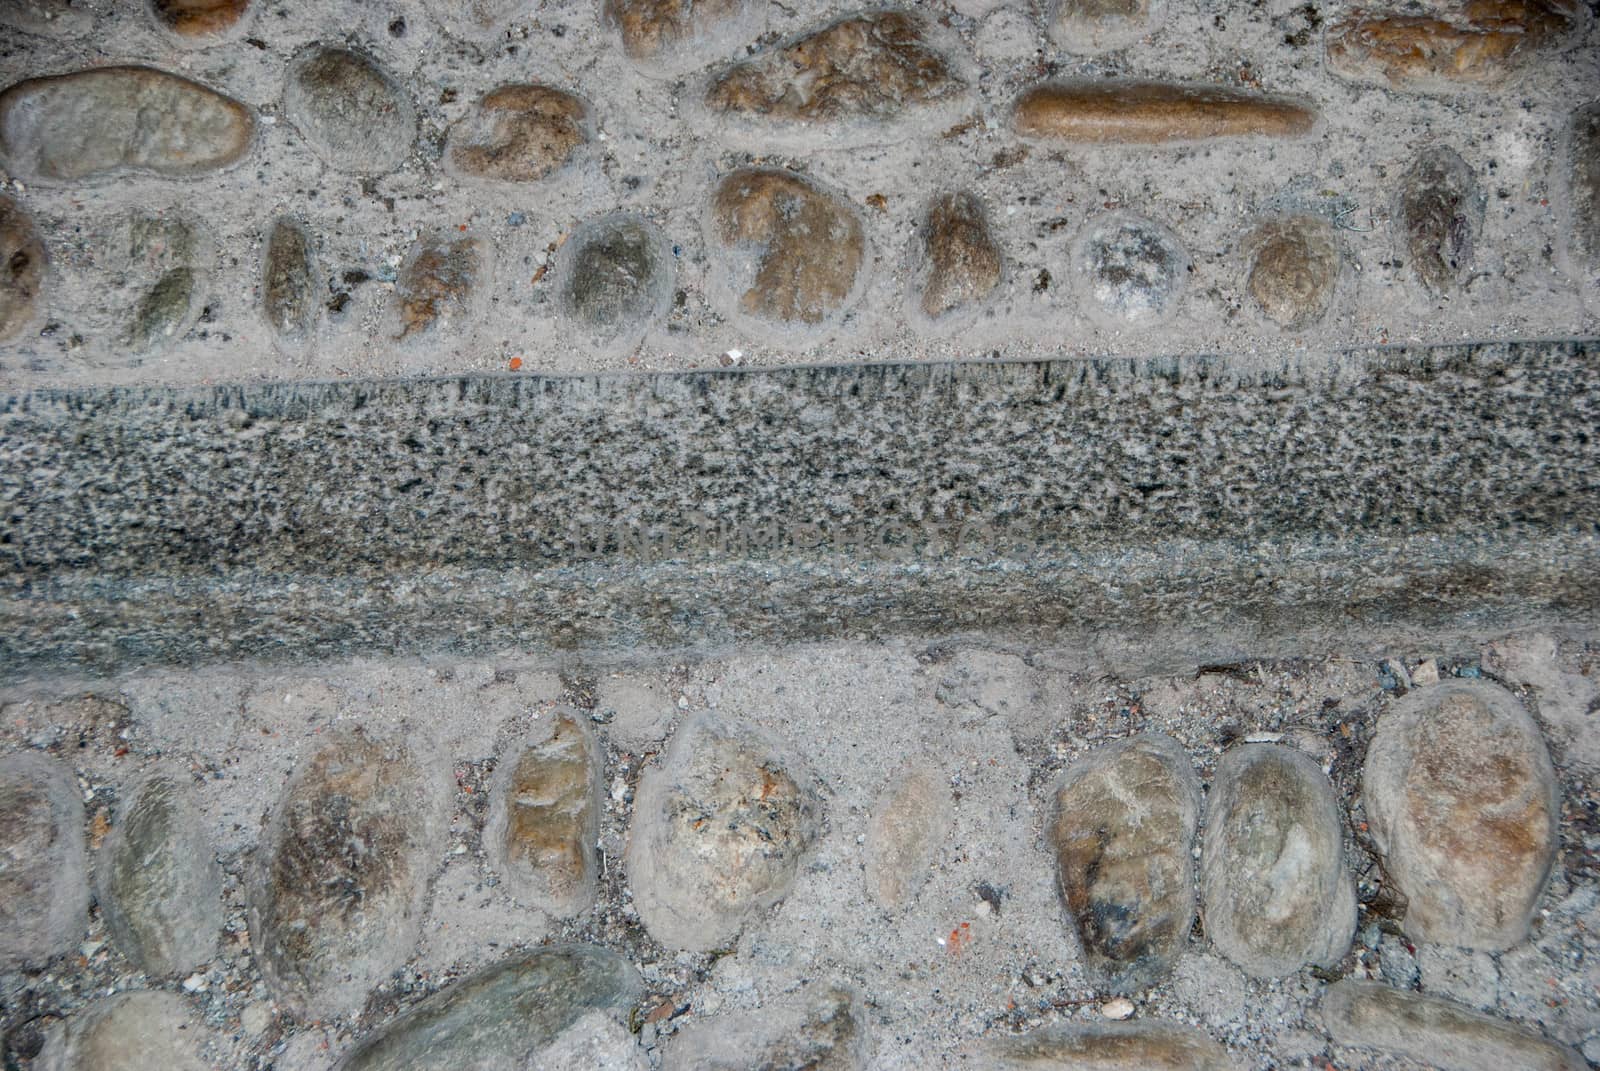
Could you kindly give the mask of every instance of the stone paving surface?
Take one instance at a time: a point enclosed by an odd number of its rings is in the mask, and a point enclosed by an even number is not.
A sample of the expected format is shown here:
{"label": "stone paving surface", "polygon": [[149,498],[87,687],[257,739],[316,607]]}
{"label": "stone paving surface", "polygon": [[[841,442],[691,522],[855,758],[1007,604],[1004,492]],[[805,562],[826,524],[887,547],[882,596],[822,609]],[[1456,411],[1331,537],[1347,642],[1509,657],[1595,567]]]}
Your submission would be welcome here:
{"label": "stone paving surface", "polygon": [[[1162,0],[948,0],[863,11],[826,0],[792,4],[691,0],[407,0],[293,10],[271,0],[9,0],[0,14],[0,217],[0,388],[119,382],[178,384],[435,373],[672,369],[858,360],[1216,352],[1283,355],[1391,342],[1591,336],[1600,331],[1600,219],[1595,192],[1600,28],[1577,0],[1428,0],[1408,5],[1291,3],[1203,5]],[[631,298],[620,298],[614,271],[571,271],[572,243],[621,218],[650,233]],[[152,279],[128,269],[120,236],[140,218],[196,236],[189,256]],[[1104,237],[1136,221],[1142,255]]]}
{"label": "stone paving surface", "polygon": [[[0,809],[37,815],[1,823],[0,1055],[18,1069],[358,1071],[419,1066],[697,1071],[767,1068],[1372,1069],[1376,1071],[1576,1071],[1600,1051],[1600,810],[1592,722],[1573,734],[1562,704],[1600,665],[1594,634],[1521,634],[1364,660],[1339,657],[1202,666],[1177,676],[1124,677],[1069,649],[1004,650],[961,643],[821,646],[618,663],[497,658],[126,673],[113,679],[32,681],[0,692]],[[1395,747],[1409,747],[1410,777],[1445,784],[1446,822],[1413,821],[1401,837],[1394,814]],[[1526,864],[1458,842],[1502,835],[1532,799],[1549,853]],[[184,959],[152,959],[151,927],[169,923]],[[131,884],[124,863],[131,843],[162,863]],[[1456,865],[1420,887],[1413,877],[1448,852]],[[1487,941],[1481,918],[1514,915]],[[168,877],[185,860],[199,882]]]}

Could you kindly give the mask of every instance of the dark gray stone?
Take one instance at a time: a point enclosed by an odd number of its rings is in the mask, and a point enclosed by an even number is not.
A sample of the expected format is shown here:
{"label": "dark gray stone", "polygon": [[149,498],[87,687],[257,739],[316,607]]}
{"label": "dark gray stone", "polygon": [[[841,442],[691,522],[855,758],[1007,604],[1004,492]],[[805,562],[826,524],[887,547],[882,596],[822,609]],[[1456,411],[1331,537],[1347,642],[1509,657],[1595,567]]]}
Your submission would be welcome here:
{"label": "dark gray stone", "polygon": [[84,808],[71,770],[41,755],[26,752],[0,757],[0,969],[42,964],[49,958],[74,946],[87,922],[88,892],[83,826]]}
{"label": "dark gray stone", "polygon": [[1167,229],[1150,221],[1114,212],[1091,220],[1080,237],[1075,253],[1077,270],[1092,309],[1107,319],[1126,324],[1148,324],[1165,318],[1174,308],[1186,284],[1189,259],[1181,244]]}
{"label": "dark gray stone", "polygon": [[132,991],[101,998],[74,1012],[63,1024],[57,1024],[46,1039],[38,1071],[201,1071],[206,1065],[199,1059],[200,1029],[180,997],[167,992]]}
{"label": "dark gray stone", "polygon": [[621,215],[594,220],[580,227],[562,249],[560,288],[562,307],[582,332],[608,338],[627,333],[636,334],[666,313],[672,295],[671,253],[659,229],[643,218]]}
{"label": "dark gray stone", "polygon": [[1568,123],[1566,153],[1568,218],[1564,233],[1575,269],[1591,277],[1600,276],[1600,99],[1575,110]]}
{"label": "dark gray stone", "polygon": [[289,218],[279,218],[273,222],[264,251],[262,301],[266,318],[278,338],[292,347],[304,346],[314,329],[319,307],[315,261],[308,234],[301,224]]}
{"label": "dark gray stone", "polygon": [[1585,1071],[1588,1065],[1574,1050],[1541,1037],[1532,1031],[1444,999],[1396,990],[1382,984],[1345,979],[1328,989],[1320,1006],[1324,1025],[1336,1044],[1406,1056],[1443,1071]]}
{"label": "dark gray stone", "polygon": [[132,792],[96,858],[96,891],[103,916],[118,947],[146,974],[155,977],[188,972],[212,958],[223,922],[221,874],[187,791],[176,780],[158,775],[143,782]]}
{"label": "dark gray stone", "polygon": [[403,745],[381,743],[355,732],[329,738],[298,767],[259,845],[250,881],[251,928],[261,969],[279,1003],[299,1016],[352,1011],[363,1003],[369,987],[407,960],[418,931],[445,790],[438,776],[420,766]]}
{"label": "dark gray stone", "polygon": [[705,952],[734,939],[749,916],[778,902],[791,888],[802,857],[820,833],[821,807],[802,764],[772,739],[752,727],[704,713],[680,727],[661,767],[641,776],[625,862],[636,909],[652,936],[667,946]]}
{"label": "dark gray stone", "polygon": [[[0,396],[0,535],[10,557],[0,580],[0,673],[15,676],[45,665],[98,667],[235,658],[334,658],[364,651],[566,650],[983,631],[1021,641],[1086,642],[1153,666],[1332,649],[1380,651],[1390,644],[1596,620],[1600,604],[1599,394],[1586,388],[1600,372],[1600,349],[1585,341],[1368,350],[1281,360],[1196,358],[852,366],[670,375],[450,377],[438,380],[34,391]],[[507,444],[527,445],[508,465]]]}
{"label": "dark gray stone", "polygon": [[1454,151],[1446,146],[1436,146],[1421,152],[1402,180],[1398,214],[1406,258],[1425,289],[1434,296],[1444,296],[1458,288],[1471,269],[1484,213],[1483,195],[1469,165]]}
{"label": "dark gray stone", "polygon": [[196,274],[193,268],[185,266],[171,269],[160,276],[139,302],[128,335],[129,346],[136,354],[159,350],[182,336],[198,316],[196,308]]}
{"label": "dark gray stone", "polygon": [[416,116],[412,104],[394,80],[369,57],[347,49],[317,48],[296,59],[288,73],[284,97],[285,114],[315,151],[333,168],[346,172],[380,174],[394,170],[408,157],[416,131]]}
{"label": "dark gray stone", "polygon": [[624,1021],[644,990],[634,968],[616,954],[599,947],[567,945],[515,955],[454,984],[428,998],[351,1051],[337,1066],[338,1071],[412,1071],[419,1068],[448,1068],[454,1071],[490,1071],[529,1066],[543,1049],[586,1014],[597,1010]]}
{"label": "dark gray stone", "polygon": [[1083,945],[1086,973],[1097,988],[1122,993],[1143,989],[1164,979],[1186,946],[1195,915],[1192,851],[1200,804],[1200,783],[1184,750],[1172,737],[1143,734],[1095,750],[1066,769],[1055,792],[1056,813],[1051,835],[1062,901]]}
{"label": "dark gray stone", "polygon": [[1353,886],[1343,864],[1343,823],[1327,777],[1311,757],[1278,745],[1248,745],[1226,752],[1218,764],[1208,800],[1201,869],[1201,884],[1206,934],[1223,953],[1248,972],[1261,978],[1287,975],[1308,964],[1331,966],[1348,950],[1357,920]]}

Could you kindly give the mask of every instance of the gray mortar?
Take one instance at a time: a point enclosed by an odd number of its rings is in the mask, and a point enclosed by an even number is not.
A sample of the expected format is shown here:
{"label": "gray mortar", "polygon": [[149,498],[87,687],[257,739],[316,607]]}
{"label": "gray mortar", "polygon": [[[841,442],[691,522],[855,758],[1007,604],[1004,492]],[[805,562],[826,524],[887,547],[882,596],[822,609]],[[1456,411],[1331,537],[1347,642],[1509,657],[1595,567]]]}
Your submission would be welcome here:
{"label": "gray mortar", "polygon": [[976,631],[1085,637],[1167,633],[1175,656],[1240,643],[1255,654],[1419,629],[1476,630],[1592,618],[1600,602],[1600,444],[1593,342],[1554,342],[1367,351],[1263,366],[1219,358],[837,367],[676,375],[551,378],[521,376],[169,390],[38,391],[0,398],[0,548],[0,665],[8,675],[43,666],[482,649],[509,642],[538,651],[705,647],[733,641]]}

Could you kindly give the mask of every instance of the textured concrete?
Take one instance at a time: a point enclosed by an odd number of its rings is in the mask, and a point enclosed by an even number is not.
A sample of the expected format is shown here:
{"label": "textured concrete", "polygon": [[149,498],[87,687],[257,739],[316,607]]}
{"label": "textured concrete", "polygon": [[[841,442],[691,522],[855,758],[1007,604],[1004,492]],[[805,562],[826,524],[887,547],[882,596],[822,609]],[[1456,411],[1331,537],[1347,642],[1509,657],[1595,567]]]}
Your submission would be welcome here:
{"label": "textured concrete", "polygon": [[1592,621],[1600,604],[1600,398],[1592,390],[1600,355],[1593,341],[1364,350],[1262,366],[1219,358],[852,366],[640,376],[477,376],[430,380],[172,389],[43,391],[0,397],[0,672],[15,677],[35,668],[418,651],[619,649],[905,632],[1154,638],[1166,659],[1222,657],[1245,643],[1256,657],[1320,641]]}

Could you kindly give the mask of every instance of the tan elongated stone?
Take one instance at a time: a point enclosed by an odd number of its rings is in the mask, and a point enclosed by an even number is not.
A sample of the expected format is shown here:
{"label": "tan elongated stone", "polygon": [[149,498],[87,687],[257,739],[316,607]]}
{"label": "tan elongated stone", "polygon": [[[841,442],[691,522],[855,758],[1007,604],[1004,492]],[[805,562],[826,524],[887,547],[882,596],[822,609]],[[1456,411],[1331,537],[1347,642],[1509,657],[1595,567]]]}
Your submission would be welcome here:
{"label": "tan elongated stone", "polygon": [[76,943],[85,925],[88,905],[83,824],[83,805],[70,770],[39,754],[24,752],[0,758],[0,970],[41,963]]}
{"label": "tan elongated stone", "polygon": [[1049,20],[1050,37],[1063,49],[1074,54],[1089,54],[1122,48],[1133,43],[1153,29],[1160,4],[1151,0],[1055,0]]}
{"label": "tan elongated stone", "polygon": [[626,55],[636,60],[651,60],[676,50],[736,16],[745,8],[747,0],[606,0],[604,9],[607,19],[619,29]]}
{"label": "tan elongated stone", "polygon": [[1473,0],[1446,14],[1405,14],[1355,9],[1328,29],[1325,40],[1327,66],[1334,75],[1353,81],[1419,91],[1445,91],[1467,85],[1494,85],[1502,82],[1532,54],[1560,39],[1574,28],[1580,13],[1571,0]]}
{"label": "tan elongated stone", "polygon": [[1491,685],[1459,681],[1413,692],[1386,714],[1369,749],[1363,772],[1363,791],[1369,824],[1387,873],[1409,900],[1404,926],[1412,939],[1493,951],[1506,949],[1526,939],[1530,920],[1554,862],[1559,804],[1554,771],[1537,725],[1511,694]]}
{"label": "tan elongated stone", "polygon": [[1013,118],[1016,131],[1022,136],[1088,142],[1149,144],[1244,136],[1297,137],[1310,133],[1318,115],[1308,104],[1287,98],[1245,93],[1224,87],[1133,81],[1048,83],[1028,89],[1017,100]]}
{"label": "tan elongated stone", "polygon": [[1160,734],[1142,734],[1096,750],[1067,768],[1056,790],[1056,815],[1051,829],[1062,899],[1084,947],[1087,975],[1100,988],[1122,993],[1144,988],[1167,976],[1186,944],[1195,913],[1192,850],[1200,803],[1199,783],[1187,755],[1174,739]]}
{"label": "tan elongated stone", "polygon": [[159,21],[175,33],[184,37],[206,37],[224,33],[238,23],[249,9],[250,0],[151,0],[152,9]]}
{"label": "tan elongated stone", "polygon": [[858,118],[890,119],[907,109],[949,98],[964,87],[948,58],[927,44],[922,19],[905,11],[883,11],[844,18],[784,46],[736,65],[715,77],[706,92],[706,103],[714,112],[735,113],[788,122],[810,122]]}
{"label": "tan elongated stone", "polygon": [[1444,1071],[1583,1071],[1589,1065],[1581,1056],[1526,1029],[1444,999],[1398,990],[1381,983],[1344,979],[1328,989],[1320,1005],[1325,1026],[1337,1044],[1404,1055]]}
{"label": "tan elongated stone", "polygon": [[177,178],[229,166],[243,157],[251,145],[255,119],[244,105],[188,79],[147,67],[118,66],[23,81],[0,93],[0,146],[14,175],[31,182],[68,182],[106,177],[132,171]]}
{"label": "tan elongated stone", "polygon": [[778,902],[791,888],[801,859],[819,834],[821,803],[807,784],[807,772],[774,741],[752,727],[702,714],[679,729],[660,770],[647,771],[640,784],[627,854],[627,871],[637,910],[649,932],[666,946],[695,950],[710,950],[735,937],[750,914]]}
{"label": "tan elongated stone", "polygon": [[546,738],[531,743],[497,770],[495,792],[484,834],[494,864],[508,879],[513,895],[530,901],[558,915],[572,915],[586,908],[594,899],[596,874],[595,847],[598,832],[600,757],[593,735],[584,722],[568,710],[557,715]]}
{"label": "tan elongated stone", "polygon": [[841,199],[793,173],[772,169],[749,168],[731,173],[719,183],[713,198],[711,227],[714,241],[724,247],[754,249],[756,263],[753,278],[738,297],[741,309],[755,317],[777,323],[818,324],[839,312],[853,291],[865,257],[865,242],[859,218]]}
{"label": "tan elongated stone", "polygon": [[13,199],[0,193],[0,342],[20,332],[36,316],[48,263],[45,248],[31,219]]}
{"label": "tan elongated stone", "polygon": [[509,182],[528,182],[543,178],[565,167],[589,140],[589,107],[576,96],[546,85],[504,85],[483,96],[475,110],[452,127],[446,145],[447,160],[452,168],[465,176]]}
{"label": "tan elongated stone", "polygon": [[1036,1030],[1020,1036],[987,1043],[981,1050],[980,1067],[994,1071],[1022,1071],[1028,1069],[1069,1071],[1230,1071],[1231,1065],[1222,1046],[1199,1029],[1170,1023],[1137,1020],[1086,1025],[1059,1025]]}
{"label": "tan elongated stone", "polygon": [[1225,955],[1257,978],[1287,975],[1308,964],[1331,965],[1345,954],[1355,929],[1356,910],[1353,886],[1343,866],[1343,827],[1331,787],[1319,766],[1304,754],[1279,745],[1248,745],[1226,752],[1218,764],[1210,795],[1200,868],[1206,934]]}
{"label": "tan elongated stone", "polygon": [[262,838],[250,883],[251,929],[260,966],[277,1000],[296,1014],[338,1013],[359,1007],[371,985],[405,961],[418,929],[431,854],[435,849],[443,787],[401,745],[381,743],[356,732],[330,738],[300,763]]}
{"label": "tan elongated stone", "polygon": [[970,191],[940,193],[929,205],[921,234],[927,274],[920,301],[921,310],[931,318],[938,319],[956,311],[982,303],[999,285],[1003,271],[1003,257],[994,238],[981,202]]}
{"label": "tan elongated stone", "polygon": [[1320,321],[1332,304],[1343,259],[1331,224],[1319,217],[1295,216],[1265,221],[1244,239],[1250,259],[1246,288],[1265,316],[1287,330],[1299,330]]}

